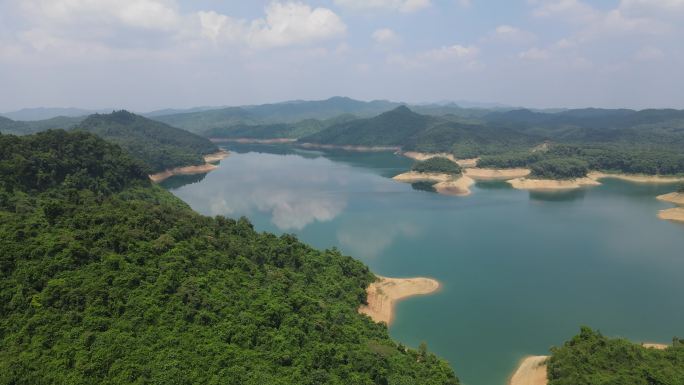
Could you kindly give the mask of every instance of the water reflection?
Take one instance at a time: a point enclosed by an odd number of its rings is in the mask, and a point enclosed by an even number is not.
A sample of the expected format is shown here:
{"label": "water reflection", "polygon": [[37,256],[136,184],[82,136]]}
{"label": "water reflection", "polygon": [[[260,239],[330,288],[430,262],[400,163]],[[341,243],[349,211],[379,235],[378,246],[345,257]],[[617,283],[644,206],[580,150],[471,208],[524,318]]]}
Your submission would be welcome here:
{"label": "water reflection", "polygon": [[414,190],[430,192],[436,192],[436,190],[433,186],[437,183],[436,182],[426,181],[419,181],[421,182],[412,183],[411,186]]}
{"label": "water reflection", "polygon": [[357,218],[354,223],[350,223],[339,227],[336,235],[338,241],[345,249],[350,251],[352,255],[360,256],[366,258],[374,258],[378,256],[390,246],[399,238],[417,238],[420,234],[420,228],[416,223],[408,222],[394,222],[388,223],[386,218],[378,219],[374,219],[371,217]]}
{"label": "water reflection", "polygon": [[160,185],[163,188],[171,190],[179,188],[183,186],[201,182],[205,178],[207,174],[203,173],[204,174],[184,175],[177,175],[169,178],[161,182]]}
{"label": "water reflection", "polygon": [[537,201],[556,202],[569,201],[573,201],[580,200],[585,198],[587,189],[583,188],[578,189],[567,190],[551,191],[530,191],[529,196],[530,200]]}
{"label": "water reflection", "polygon": [[206,215],[224,215],[234,217],[242,215],[251,216],[255,211],[269,214],[271,222],[279,229],[284,231],[301,230],[311,223],[329,221],[335,218],[346,208],[349,193],[354,191],[356,186],[357,192],[383,190],[379,184],[392,183],[374,175],[355,172],[350,166],[332,162],[324,157],[304,158],[301,154],[293,155],[293,149],[274,146],[269,146],[269,151],[276,147],[278,152],[289,152],[286,156],[269,153],[258,153],[253,151],[263,146],[241,146],[241,149],[250,148],[252,152],[240,153],[231,148],[234,155],[222,161],[224,166],[207,175],[200,187],[194,184],[178,186],[182,183],[192,179],[178,179],[165,185],[185,201],[194,202],[193,207]]}

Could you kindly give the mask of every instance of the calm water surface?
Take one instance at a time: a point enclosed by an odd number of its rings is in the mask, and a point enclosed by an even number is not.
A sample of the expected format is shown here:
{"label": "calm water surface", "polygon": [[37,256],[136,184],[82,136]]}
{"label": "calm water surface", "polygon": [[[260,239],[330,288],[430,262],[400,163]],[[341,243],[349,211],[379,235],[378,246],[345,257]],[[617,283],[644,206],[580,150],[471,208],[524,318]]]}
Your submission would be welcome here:
{"label": "calm water surface", "polygon": [[465,385],[503,385],[524,355],[544,354],[578,332],[580,325],[589,325],[611,336],[622,336],[637,341],[669,342],[674,335],[684,336],[684,308],[680,300],[684,291],[684,226],[657,219],[657,210],[672,207],[655,199],[657,195],[673,191],[673,186],[640,185],[608,180],[602,186],[566,193],[532,193],[515,190],[500,182],[476,184],[470,197],[449,197],[412,189],[411,185],[393,182],[390,177],[408,169],[412,161],[390,153],[315,152],[276,146],[227,145],[233,154],[222,162],[219,169],[207,175],[169,179],[164,185],[196,210],[206,215],[248,216],[260,231],[296,233],[303,241],[321,248],[336,247],[368,264],[378,274],[397,277],[428,276],[441,280],[444,289],[436,295],[409,299],[400,304],[390,332],[395,339],[414,347],[425,340],[430,350],[449,360]]}

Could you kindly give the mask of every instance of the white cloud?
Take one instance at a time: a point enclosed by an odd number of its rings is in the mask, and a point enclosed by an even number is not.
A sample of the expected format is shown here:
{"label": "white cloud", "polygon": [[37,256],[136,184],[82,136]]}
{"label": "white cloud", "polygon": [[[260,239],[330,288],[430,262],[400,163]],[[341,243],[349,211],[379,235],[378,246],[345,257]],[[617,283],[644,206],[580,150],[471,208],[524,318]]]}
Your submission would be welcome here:
{"label": "white cloud", "polygon": [[317,8],[313,9],[307,5],[297,2],[279,3],[274,1],[266,9],[266,18],[253,21],[249,29],[248,40],[249,44],[256,47],[269,47],[305,44],[341,36],[346,32],[346,26],[334,12],[325,8]]}
{"label": "white cloud", "polygon": [[439,64],[454,64],[451,68],[472,69],[478,68],[480,64],[477,60],[480,51],[478,47],[474,46],[465,46],[457,44],[449,46],[444,46],[439,48],[421,52],[411,55],[393,55],[388,58],[389,63],[400,65],[405,68],[419,68]]}
{"label": "white cloud", "polygon": [[495,41],[507,43],[519,44],[523,44],[531,42],[537,39],[533,33],[519,29],[519,28],[508,25],[499,25],[496,29],[489,34],[484,40],[487,41]]}
{"label": "white cloud", "polygon": [[429,7],[431,4],[431,0],[335,0],[335,4],[342,7],[357,10],[387,10],[404,12],[408,13],[417,11],[421,9]]}
{"label": "white cloud", "polygon": [[643,47],[635,54],[635,58],[640,61],[657,61],[662,60],[665,56],[664,52],[660,49],[656,47]]}
{"label": "white cloud", "polygon": [[372,38],[379,44],[393,44],[398,42],[399,38],[397,34],[391,29],[387,28],[377,29],[372,35]]}
{"label": "white cloud", "polygon": [[540,49],[535,47],[520,53],[518,55],[519,58],[525,60],[530,60],[534,61],[543,60],[549,59],[550,55],[548,51]]}

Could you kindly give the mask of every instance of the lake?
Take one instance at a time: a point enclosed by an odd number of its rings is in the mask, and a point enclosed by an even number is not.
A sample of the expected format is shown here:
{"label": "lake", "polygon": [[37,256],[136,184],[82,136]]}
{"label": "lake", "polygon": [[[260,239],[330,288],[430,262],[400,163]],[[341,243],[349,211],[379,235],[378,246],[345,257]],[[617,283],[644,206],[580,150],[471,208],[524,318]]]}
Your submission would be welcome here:
{"label": "lake", "polygon": [[226,145],[232,153],[215,171],[203,176],[173,177],[162,184],[198,212],[208,215],[247,216],[259,231],[296,233],[301,240],[320,248],[336,247],[367,264],[377,274],[394,277],[428,276],[439,280],[444,287],[435,295],[412,298],[400,303],[389,333],[398,341],[416,348],[424,340],[429,349],[450,362],[465,385],[504,385],[520,359],[526,355],[547,354],[550,346],[558,345],[578,333],[581,325],[591,326],[610,336],[622,336],[637,342],[670,342],[674,335],[684,336],[684,308],[681,301],[684,290],[684,225],[658,220],[657,211],[672,206],[654,199],[657,195],[674,191],[674,186],[632,184],[616,180],[604,180],[602,186],[562,193],[532,193],[513,189],[503,182],[477,183],[468,197],[452,197],[419,190],[389,178],[410,168],[413,161],[391,153],[318,152],[283,146],[243,145]]}

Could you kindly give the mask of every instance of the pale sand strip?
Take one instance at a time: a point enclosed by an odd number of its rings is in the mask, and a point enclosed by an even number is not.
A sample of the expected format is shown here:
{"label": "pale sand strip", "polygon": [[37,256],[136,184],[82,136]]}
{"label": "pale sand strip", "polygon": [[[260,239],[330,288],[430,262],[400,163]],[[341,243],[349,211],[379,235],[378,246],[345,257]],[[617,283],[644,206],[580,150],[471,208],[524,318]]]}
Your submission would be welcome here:
{"label": "pale sand strip", "polygon": [[652,349],[663,350],[664,350],[670,347],[671,346],[666,344],[652,343],[642,343],[641,345],[646,348]]}
{"label": "pale sand strip", "polygon": [[467,176],[457,176],[441,173],[423,173],[411,171],[393,177],[394,180],[407,183],[413,183],[423,181],[431,181],[437,183],[433,186],[437,192],[444,195],[465,196],[470,195],[471,193],[470,187],[475,183],[473,179]]}
{"label": "pale sand strip", "polygon": [[524,190],[564,190],[575,189],[587,186],[593,186],[600,185],[600,183],[594,179],[586,177],[584,178],[580,178],[565,180],[536,179],[518,178],[507,181],[513,188]]}
{"label": "pale sand strip", "polygon": [[611,178],[616,179],[637,183],[671,184],[680,182],[684,182],[684,177],[677,177],[653,175],[620,174],[606,173],[596,171],[588,173],[588,178],[595,179]]}
{"label": "pale sand strip", "polygon": [[420,161],[424,161],[436,157],[442,157],[450,160],[456,163],[463,168],[467,168],[476,167],[479,158],[465,159],[458,159],[453,156],[453,154],[445,153],[426,153],[411,151],[401,152],[402,155],[412,159]]}
{"label": "pale sand strip", "polygon": [[676,207],[678,208],[673,208],[659,211],[658,217],[661,219],[675,221],[680,222],[684,222],[684,208],[680,207]]}
{"label": "pale sand strip", "polygon": [[520,364],[508,382],[509,385],[545,385],[548,383],[546,362],[549,356],[528,356],[522,360]]}
{"label": "pale sand strip", "polygon": [[433,186],[438,193],[445,195],[462,196],[466,196],[471,194],[470,188],[475,182],[473,179],[467,176],[463,176],[457,179],[444,181],[437,183]]}
{"label": "pale sand strip", "polygon": [[222,150],[216,153],[205,155],[204,157],[205,165],[186,166],[169,169],[159,173],[149,175],[150,180],[154,183],[158,183],[175,175],[189,175],[209,173],[219,167],[213,164],[229,156],[229,152]]}
{"label": "pale sand strip", "polygon": [[507,180],[526,177],[530,175],[531,170],[523,168],[503,169],[472,168],[468,168],[464,170],[464,175],[477,180]]}
{"label": "pale sand strip", "polygon": [[[545,385],[548,383],[547,374],[547,360],[550,356],[528,356],[523,359],[509,381],[508,385]],[[641,346],[645,348],[663,350],[669,348],[671,345],[655,343],[642,343]]]}
{"label": "pale sand strip", "polygon": [[210,138],[211,141],[217,143],[226,142],[230,142],[246,144],[276,144],[291,143],[296,141],[298,139],[288,138],[276,138],[266,139],[244,138]]}
{"label": "pale sand strip", "polygon": [[399,151],[401,147],[395,146],[371,146],[349,145],[331,145],[312,143],[299,143],[298,145],[305,148],[324,149],[339,149],[348,151],[369,152]]}
{"label": "pale sand strip", "polygon": [[666,194],[658,196],[657,199],[663,201],[679,205],[684,205],[684,193],[673,192],[673,193]]}
{"label": "pale sand strip", "polygon": [[418,277],[419,278],[391,278],[376,276],[377,280],[369,285],[367,289],[367,305],[363,305],[359,307],[358,312],[367,315],[375,322],[385,322],[388,326],[392,323],[394,315],[394,307],[397,302],[403,299],[418,295],[424,295],[433,293],[439,289],[440,283],[434,279]]}

